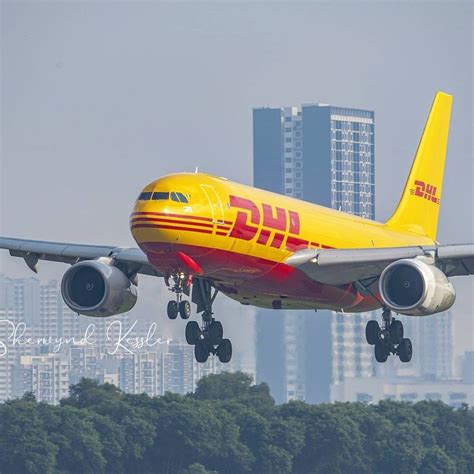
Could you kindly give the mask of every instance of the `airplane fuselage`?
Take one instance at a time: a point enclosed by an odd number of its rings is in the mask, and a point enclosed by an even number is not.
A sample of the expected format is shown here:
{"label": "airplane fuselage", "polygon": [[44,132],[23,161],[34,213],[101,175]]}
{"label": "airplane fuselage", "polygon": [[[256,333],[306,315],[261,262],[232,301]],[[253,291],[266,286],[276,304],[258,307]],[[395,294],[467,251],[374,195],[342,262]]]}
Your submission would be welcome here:
{"label": "airplane fuselage", "polygon": [[[415,245],[433,245],[433,241],[416,233],[391,229],[383,224],[292,198],[243,185],[206,174],[179,173],[163,177],[147,185],[136,202],[130,218],[131,231],[137,243],[157,270],[165,274],[182,273],[210,278],[216,287],[228,296],[245,304],[276,309],[328,309],[358,312],[373,310],[381,306],[377,298],[362,295],[353,284],[339,286],[325,285],[312,281],[302,272],[284,263],[287,258],[296,251],[306,248],[321,248],[325,249],[397,247]],[[372,291],[376,296],[379,290],[374,282]]]}

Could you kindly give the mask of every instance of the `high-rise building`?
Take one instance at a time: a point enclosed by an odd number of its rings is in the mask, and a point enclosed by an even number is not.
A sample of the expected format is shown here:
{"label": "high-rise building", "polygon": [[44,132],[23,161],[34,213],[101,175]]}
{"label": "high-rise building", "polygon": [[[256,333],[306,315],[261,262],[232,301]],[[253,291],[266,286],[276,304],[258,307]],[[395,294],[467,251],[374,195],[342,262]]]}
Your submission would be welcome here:
{"label": "high-rise building", "polygon": [[60,399],[68,396],[70,383],[69,378],[69,362],[65,356],[61,354],[50,353],[45,355],[31,356],[22,356],[19,362],[14,369],[15,373],[20,373],[19,378],[15,375],[13,378],[17,387],[22,381],[22,389],[33,393],[38,401],[55,404],[59,403]]}
{"label": "high-rise building", "polygon": [[462,380],[464,383],[474,385],[474,351],[466,351],[462,358],[462,366],[461,370]]}
{"label": "high-rise building", "polygon": [[453,378],[454,366],[454,361],[453,350],[454,342],[453,311],[448,311],[419,319],[419,331],[415,342],[419,353],[419,360],[420,376],[427,379],[438,380],[447,380]]}
{"label": "high-rise building", "polygon": [[[256,108],[253,112],[254,186],[372,219],[375,217],[375,167],[374,111],[338,107],[322,104],[311,104],[298,107],[272,108]],[[298,311],[274,312],[261,310],[256,320],[257,330],[257,382],[266,381],[278,403],[300,398],[310,402],[330,401],[330,384],[336,384],[346,377],[360,377],[373,375],[373,356],[365,341],[365,325],[371,314],[335,316],[329,311],[308,312]]]}

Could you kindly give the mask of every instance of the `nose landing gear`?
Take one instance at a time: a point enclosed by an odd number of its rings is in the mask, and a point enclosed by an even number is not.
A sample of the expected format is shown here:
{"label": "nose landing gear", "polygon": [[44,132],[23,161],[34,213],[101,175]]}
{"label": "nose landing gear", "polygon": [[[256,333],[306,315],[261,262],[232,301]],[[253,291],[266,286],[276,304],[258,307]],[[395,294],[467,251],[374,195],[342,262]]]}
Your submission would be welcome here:
{"label": "nose landing gear", "polygon": [[[176,300],[169,300],[167,307],[167,312],[168,318],[173,320],[176,319],[179,314],[182,319],[189,319],[191,312],[191,306],[189,301],[182,299],[184,294],[188,296],[190,293],[191,277],[187,276],[183,273],[178,273],[168,276],[165,281],[170,291],[176,294]],[[173,279],[173,286],[170,285],[170,279]]]}
{"label": "nose landing gear", "polygon": [[404,337],[404,330],[402,322],[393,318],[390,309],[384,307],[382,315],[382,327],[380,327],[377,321],[373,320],[369,321],[366,326],[366,338],[368,343],[374,346],[375,357],[378,362],[385,362],[390,354],[396,354],[402,362],[410,362],[413,352],[411,340]]}

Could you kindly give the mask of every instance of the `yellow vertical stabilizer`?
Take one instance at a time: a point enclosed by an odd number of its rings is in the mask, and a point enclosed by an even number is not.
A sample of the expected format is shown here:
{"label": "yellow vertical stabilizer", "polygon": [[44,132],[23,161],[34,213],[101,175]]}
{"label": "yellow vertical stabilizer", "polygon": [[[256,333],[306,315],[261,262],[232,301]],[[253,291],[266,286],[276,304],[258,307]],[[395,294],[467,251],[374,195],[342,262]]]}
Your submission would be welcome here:
{"label": "yellow vertical stabilizer", "polygon": [[437,228],[442,188],[446,152],[452,102],[452,96],[439,91],[435,96],[402,196],[398,206],[391,218],[387,221],[386,225],[394,229],[410,231],[436,240]]}

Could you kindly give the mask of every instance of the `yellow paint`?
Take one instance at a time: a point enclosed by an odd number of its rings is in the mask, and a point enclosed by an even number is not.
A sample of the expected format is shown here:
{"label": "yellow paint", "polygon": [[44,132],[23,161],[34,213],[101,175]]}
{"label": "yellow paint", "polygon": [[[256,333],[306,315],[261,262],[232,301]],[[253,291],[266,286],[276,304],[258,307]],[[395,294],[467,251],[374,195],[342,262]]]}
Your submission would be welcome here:
{"label": "yellow paint", "polygon": [[[230,237],[217,235],[218,227],[224,221],[234,224],[239,209],[230,206],[230,194],[250,200],[256,204],[260,212],[259,230],[263,228],[262,203],[269,204],[274,211],[276,207],[297,212],[301,221],[299,238],[334,248],[372,248],[423,245],[434,245],[439,209],[439,204],[411,193],[416,179],[437,187],[437,198],[441,191],[452,96],[438,92],[435,98],[400,204],[393,216],[386,224],[372,221],[303,201],[261,190],[202,173],[183,173],[168,175],[150,183],[143,191],[175,191],[189,195],[189,204],[169,201],[137,201],[133,212],[151,212],[210,218],[214,220],[213,225],[206,228],[212,230],[212,234],[203,234],[186,230],[174,230],[150,228],[131,230],[137,243],[150,242],[174,242],[235,252],[282,263],[293,252],[285,248],[286,238],[289,234],[288,223],[285,235],[285,240],[280,249],[269,246],[275,232],[273,231],[266,245],[256,243],[259,233],[250,241]],[[250,212],[244,211],[248,215],[247,222],[250,223]],[[204,222],[188,218],[189,222]],[[191,224],[182,227],[192,229]],[[231,229],[230,223],[226,228]]]}
{"label": "yellow paint", "polygon": [[452,102],[452,96],[438,91],[436,95],[421,139],[398,208],[386,224],[390,227],[396,229],[404,229],[436,239],[436,235],[440,203],[435,203],[431,200],[416,196],[412,191],[416,189],[414,181],[420,181],[436,188],[436,198],[440,200],[442,188]]}

